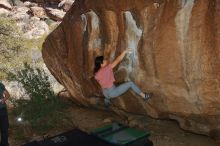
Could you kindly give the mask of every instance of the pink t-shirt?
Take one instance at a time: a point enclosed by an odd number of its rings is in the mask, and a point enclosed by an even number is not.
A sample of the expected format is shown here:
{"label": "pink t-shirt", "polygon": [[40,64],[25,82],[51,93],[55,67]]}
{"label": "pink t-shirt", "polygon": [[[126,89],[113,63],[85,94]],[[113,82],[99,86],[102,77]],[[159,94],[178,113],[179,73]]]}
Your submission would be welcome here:
{"label": "pink t-shirt", "polygon": [[102,68],[100,68],[100,69],[95,75],[95,79],[98,81],[102,88],[110,88],[112,87],[115,80],[113,72],[111,65],[112,64],[110,64]]}

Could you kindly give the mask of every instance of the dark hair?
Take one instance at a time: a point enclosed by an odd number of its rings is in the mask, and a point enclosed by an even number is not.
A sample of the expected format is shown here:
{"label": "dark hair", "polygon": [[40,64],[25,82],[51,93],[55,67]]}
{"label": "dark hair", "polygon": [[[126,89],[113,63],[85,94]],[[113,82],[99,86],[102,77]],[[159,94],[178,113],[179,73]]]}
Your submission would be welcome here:
{"label": "dark hair", "polygon": [[98,72],[98,71],[101,67],[102,62],[103,64],[104,57],[102,56],[98,56],[95,58],[95,62],[94,73]]}

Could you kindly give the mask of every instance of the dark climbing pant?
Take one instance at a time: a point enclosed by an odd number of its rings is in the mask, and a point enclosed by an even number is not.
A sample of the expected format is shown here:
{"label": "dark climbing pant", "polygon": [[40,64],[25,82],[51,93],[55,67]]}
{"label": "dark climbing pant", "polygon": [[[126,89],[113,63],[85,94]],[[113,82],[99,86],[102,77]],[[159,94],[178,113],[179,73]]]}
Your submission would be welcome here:
{"label": "dark climbing pant", "polygon": [[8,118],[7,109],[5,108],[1,108],[0,111],[0,123],[1,137],[1,141],[0,146],[9,146],[8,139],[8,131],[9,125]]}

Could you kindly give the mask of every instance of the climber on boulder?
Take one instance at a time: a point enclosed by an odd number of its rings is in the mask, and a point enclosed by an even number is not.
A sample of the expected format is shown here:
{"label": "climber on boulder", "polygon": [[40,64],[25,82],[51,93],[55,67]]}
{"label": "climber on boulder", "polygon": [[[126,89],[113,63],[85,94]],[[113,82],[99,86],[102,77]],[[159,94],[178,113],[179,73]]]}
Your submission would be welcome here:
{"label": "climber on boulder", "polygon": [[135,85],[132,81],[126,82],[118,86],[115,86],[114,83],[115,80],[113,72],[113,68],[114,68],[122,61],[126,54],[131,52],[131,50],[130,49],[123,51],[112,63],[108,63],[108,61],[104,59],[104,57],[103,56],[99,56],[95,58],[95,65],[94,70],[95,78],[98,82],[100,85],[102,89],[102,91],[105,97],[105,103],[107,106],[110,102],[110,98],[111,99],[115,98],[123,94],[129,90],[130,89],[131,89],[137,94],[141,96],[144,100],[148,100],[151,96],[151,94],[149,93],[142,92],[137,85]]}

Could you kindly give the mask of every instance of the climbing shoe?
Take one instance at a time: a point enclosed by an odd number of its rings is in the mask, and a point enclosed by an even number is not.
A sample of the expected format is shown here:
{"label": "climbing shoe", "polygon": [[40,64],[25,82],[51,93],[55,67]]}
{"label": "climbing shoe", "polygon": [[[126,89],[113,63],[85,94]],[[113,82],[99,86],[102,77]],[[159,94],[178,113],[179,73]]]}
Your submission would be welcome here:
{"label": "climbing shoe", "polygon": [[145,94],[144,99],[146,101],[151,98],[153,94],[151,93],[143,93]]}

